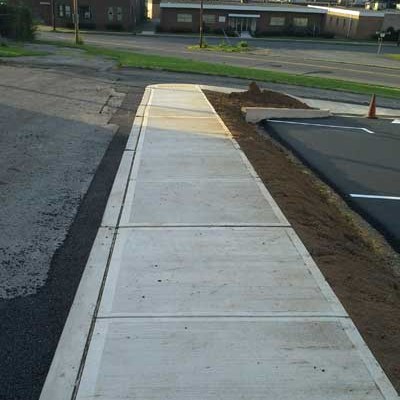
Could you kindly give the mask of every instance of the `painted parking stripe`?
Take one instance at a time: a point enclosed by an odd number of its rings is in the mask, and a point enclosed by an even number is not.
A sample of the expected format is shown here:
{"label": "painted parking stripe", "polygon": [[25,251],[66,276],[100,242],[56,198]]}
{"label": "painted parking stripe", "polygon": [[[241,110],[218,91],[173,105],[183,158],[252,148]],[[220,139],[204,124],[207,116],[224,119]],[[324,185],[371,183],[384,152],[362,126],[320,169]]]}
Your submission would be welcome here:
{"label": "painted parking stripe", "polygon": [[377,199],[386,200],[400,200],[400,197],[394,196],[390,196],[374,195],[356,194],[350,194],[350,197],[357,198]]}
{"label": "painted parking stripe", "polygon": [[366,128],[359,127],[345,126],[332,125],[324,124],[318,124],[299,122],[290,121],[276,120],[269,119],[266,121],[273,123],[281,123],[285,124],[304,125],[309,126],[326,127],[340,129],[344,129],[361,130],[365,131],[365,132],[373,134],[374,132]]}
{"label": "painted parking stripe", "polygon": [[396,119],[391,122],[394,124],[400,124],[400,119]]}

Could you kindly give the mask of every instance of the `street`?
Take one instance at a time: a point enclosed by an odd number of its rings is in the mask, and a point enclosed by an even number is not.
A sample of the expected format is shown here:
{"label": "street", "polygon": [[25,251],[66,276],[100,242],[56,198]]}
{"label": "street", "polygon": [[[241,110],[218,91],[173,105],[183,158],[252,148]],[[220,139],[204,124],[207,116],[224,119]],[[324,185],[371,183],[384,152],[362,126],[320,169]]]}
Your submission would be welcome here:
{"label": "street", "polygon": [[[313,76],[328,77],[354,81],[400,87],[400,62],[385,57],[385,54],[400,54],[400,49],[391,43],[384,46],[381,56],[376,54],[377,48],[374,44],[344,44],[289,40],[269,40],[265,39],[249,40],[249,44],[257,49],[244,53],[203,52],[188,50],[188,46],[197,44],[197,37],[161,36],[143,36],[85,33],[83,37],[85,43],[116,49],[126,49],[148,54],[155,54],[167,56],[178,56],[192,59],[246,67],[251,67]],[[38,39],[47,40],[61,40],[72,41],[72,35],[68,33],[38,32]],[[223,38],[214,38],[207,38],[207,42],[211,44],[218,44]],[[234,44],[241,40],[233,37],[230,41]]]}
{"label": "street", "polygon": [[326,119],[302,120],[269,120],[264,123],[265,131],[270,132],[287,145],[307,164],[342,195],[345,200],[384,233],[398,250],[400,247],[400,220],[393,217],[400,214],[400,166],[398,156],[400,149],[399,125],[393,124],[391,120],[371,120],[367,119],[331,117]]}

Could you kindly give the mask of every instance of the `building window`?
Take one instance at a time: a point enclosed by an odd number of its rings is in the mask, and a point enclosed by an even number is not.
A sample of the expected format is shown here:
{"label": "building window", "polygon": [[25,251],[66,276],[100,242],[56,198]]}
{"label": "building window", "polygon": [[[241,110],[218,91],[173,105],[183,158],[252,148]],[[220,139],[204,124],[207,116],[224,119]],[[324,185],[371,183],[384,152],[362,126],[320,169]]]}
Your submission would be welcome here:
{"label": "building window", "polygon": [[58,16],[61,18],[65,17],[64,16],[64,5],[59,5],[58,8]]}
{"label": "building window", "polygon": [[224,16],[219,16],[218,21],[220,23],[225,23],[226,21],[226,17]]}
{"label": "building window", "polygon": [[296,27],[307,27],[308,25],[308,18],[293,18],[293,25]]}
{"label": "building window", "polygon": [[108,17],[108,21],[111,22],[113,21],[114,17],[113,7],[108,7],[107,15]]}
{"label": "building window", "polygon": [[79,17],[84,20],[91,20],[91,11],[89,6],[79,6]]}
{"label": "building window", "polygon": [[272,26],[284,26],[285,24],[285,18],[283,17],[272,17],[271,16],[269,25]]}
{"label": "building window", "polygon": [[71,7],[69,5],[65,5],[65,17],[70,18],[71,16]]}
{"label": "building window", "polygon": [[204,14],[203,17],[203,22],[205,23],[212,24],[216,22],[216,15],[210,14]]}
{"label": "building window", "polygon": [[122,21],[122,7],[117,7],[116,9],[117,21],[120,21],[118,22]]}
{"label": "building window", "polygon": [[192,23],[192,14],[182,14],[178,13],[177,16],[177,22],[186,23]]}

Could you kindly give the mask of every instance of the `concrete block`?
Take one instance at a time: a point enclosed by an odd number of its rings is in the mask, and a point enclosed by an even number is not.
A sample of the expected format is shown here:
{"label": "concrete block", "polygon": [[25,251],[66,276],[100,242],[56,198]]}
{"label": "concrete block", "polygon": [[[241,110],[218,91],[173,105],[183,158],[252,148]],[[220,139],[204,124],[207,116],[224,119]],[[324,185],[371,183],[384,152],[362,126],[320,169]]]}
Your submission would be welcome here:
{"label": "concrete block", "polygon": [[170,153],[163,151],[143,151],[138,173],[137,180],[142,181],[159,181],[163,180],[176,181],[190,181],[202,179],[216,180],[219,179],[231,179],[233,180],[251,178],[250,174],[243,164],[239,153],[231,146],[232,151],[225,153],[212,153],[204,154],[194,153],[194,150],[186,152],[184,148],[179,153],[179,149]]}
{"label": "concrete block", "polygon": [[242,111],[245,115],[246,121],[252,123],[257,123],[263,120],[268,119],[274,119],[303,118],[324,118],[330,116],[330,110],[303,109],[274,108],[262,107],[242,107]]}
{"label": "concrete block", "polygon": [[185,225],[205,226],[214,225],[240,225],[279,224],[283,223],[253,178],[239,180],[241,181],[217,180],[200,180],[192,182],[188,181],[170,181],[158,182],[130,181],[126,200],[120,225],[127,226],[144,225],[148,226]]}
{"label": "concrete block", "polygon": [[227,315],[231,316],[246,315],[336,315],[346,316],[344,310],[338,311],[337,301],[328,290],[321,291],[318,277],[314,276],[315,266],[309,265],[295,245],[287,228],[268,227],[256,228],[189,228],[125,228],[118,233],[99,312],[99,317],[162,315]]}
{"label": "concrete block", "polygon": [[101,319],[97,321],[78,393],[77,400],[95,399],[102,400],[120,399],[155,400],[244,400],[334,400],[384,400],[384,397],[347,333],[348,328],[341,320],[330,318],[222,318],[182,318],[123,318]]}

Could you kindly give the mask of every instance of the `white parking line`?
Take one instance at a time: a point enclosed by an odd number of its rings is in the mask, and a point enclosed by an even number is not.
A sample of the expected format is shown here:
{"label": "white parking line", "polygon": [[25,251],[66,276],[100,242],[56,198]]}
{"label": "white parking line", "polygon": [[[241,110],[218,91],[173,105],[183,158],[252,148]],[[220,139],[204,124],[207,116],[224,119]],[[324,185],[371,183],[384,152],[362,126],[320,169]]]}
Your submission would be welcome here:
{"label": "white parking line", "polygon": [[373,199],[390,200],[400,200],[400,197],[392,196],[371,195],[358,194],[350,194],[350,197],[357,198],[366,198]]}
{"label": "white parking line", "polygon": [[373,134],[374,132],[366,128],[359,127],[345,126],[332,125],[324,124],[318,124],[299,122],[290,121],[276,120],[269,119],[266,121],[273,123],[293,124],[298,125],[314,126],[321,127],[326,127],[340,129],[345,129],[362,130],[368,133],[369,133]]}
{"label": "white parking line", "polygon": [[394,124],[400,124],[400,119],[396,119],[391,122]]}

